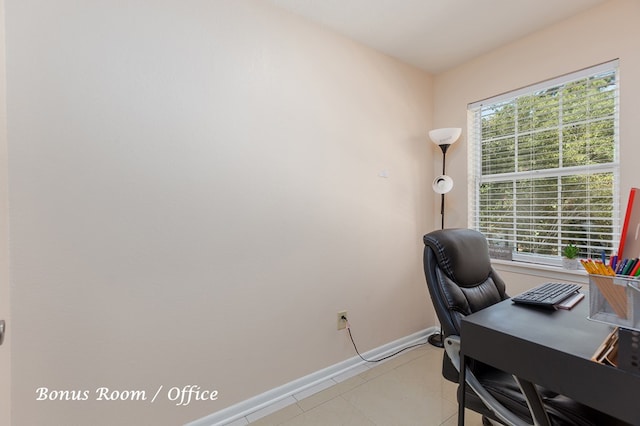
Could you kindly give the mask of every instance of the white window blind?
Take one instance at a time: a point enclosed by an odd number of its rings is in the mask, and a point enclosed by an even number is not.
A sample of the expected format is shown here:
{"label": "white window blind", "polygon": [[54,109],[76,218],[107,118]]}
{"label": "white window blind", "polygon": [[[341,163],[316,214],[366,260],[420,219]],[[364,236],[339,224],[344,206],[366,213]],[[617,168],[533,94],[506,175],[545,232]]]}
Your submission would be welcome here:
{"label": "white window blind", "polygon": [[581,257],[598,257],[603,250],[610,255],[619,237],[619,221],[618,96],[619,88],[618,65],[617,60],[468,105],[468,118],[470,153],[469,162],[470,226],[484,233],[492,246],[512,248],[514,259],[539,263],[559,264],[563,247],[571,242],[579,247]]}

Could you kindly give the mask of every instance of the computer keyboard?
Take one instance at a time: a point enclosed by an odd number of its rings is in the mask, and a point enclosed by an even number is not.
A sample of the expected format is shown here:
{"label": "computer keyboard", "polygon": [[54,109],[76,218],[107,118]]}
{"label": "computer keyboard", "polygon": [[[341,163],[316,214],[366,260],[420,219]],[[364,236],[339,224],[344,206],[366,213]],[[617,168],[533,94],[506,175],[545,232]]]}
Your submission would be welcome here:
{"label": "computer keyboard", "polygon": [[512,298],[513,303],[528,304],[543,307],[555,309],[557,304],[561,302],[577,292],[582,287],[578,284],[562,283],[549,282],[538,286]]}

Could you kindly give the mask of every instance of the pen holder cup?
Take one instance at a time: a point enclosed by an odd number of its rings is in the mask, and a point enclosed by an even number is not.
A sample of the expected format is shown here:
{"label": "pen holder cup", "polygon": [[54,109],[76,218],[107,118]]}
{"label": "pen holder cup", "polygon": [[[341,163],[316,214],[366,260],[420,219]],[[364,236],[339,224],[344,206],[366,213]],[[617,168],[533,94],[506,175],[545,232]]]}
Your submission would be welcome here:
{"label": "pen holder cup", "polygon": [[589,274],[589,319],[623,327],[640,330],[640,279],[626,276],[608,276]]}

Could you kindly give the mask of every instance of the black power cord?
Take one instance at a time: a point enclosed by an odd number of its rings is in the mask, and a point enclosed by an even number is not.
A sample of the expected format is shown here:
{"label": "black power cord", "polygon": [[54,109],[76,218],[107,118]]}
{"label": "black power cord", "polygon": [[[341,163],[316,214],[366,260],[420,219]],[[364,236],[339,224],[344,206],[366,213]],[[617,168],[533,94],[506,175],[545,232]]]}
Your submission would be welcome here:
{"label": "black power cord", "polygon": [[372,360],[367,359],[362,356],[358,350],[352,334],[350,325],[348,319],[344,315],[340,318],[346,322],[346,327],[351,341],[357,354],[362,360],[366,362],[375,363],[388,359],[405,351],[416,347],[426,345],[428,342],[414,344],[399,350],[396,352],[378,359]]}

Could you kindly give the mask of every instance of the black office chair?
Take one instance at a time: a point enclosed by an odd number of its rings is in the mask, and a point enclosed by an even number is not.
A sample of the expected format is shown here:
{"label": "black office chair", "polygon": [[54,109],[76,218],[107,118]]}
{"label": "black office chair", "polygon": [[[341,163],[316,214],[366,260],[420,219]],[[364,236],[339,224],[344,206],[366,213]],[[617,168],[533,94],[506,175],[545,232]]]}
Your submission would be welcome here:
{"label": "black office chair", "polygon": [[[463,317],[508,298],[504,283],[491,266],[486,238],[479,232],[468,229],[446,229],[432,232],[424,236],[424,268],[428,288],[436,313],[441,325],[446,350],[443,361],[443,376],[451,381],[458,383],[460,323]],[[483,415],[483,424],[489,424],[489,419],[506,425],[588,425],[599,426],[624,425],[625,423],[556,393],[546,390],[527,382],[522,382],[509,374],[478,362],[467,363],[465,375],[466,379],[465,407]],[[507,352],[509,348],[495,348]]]}

